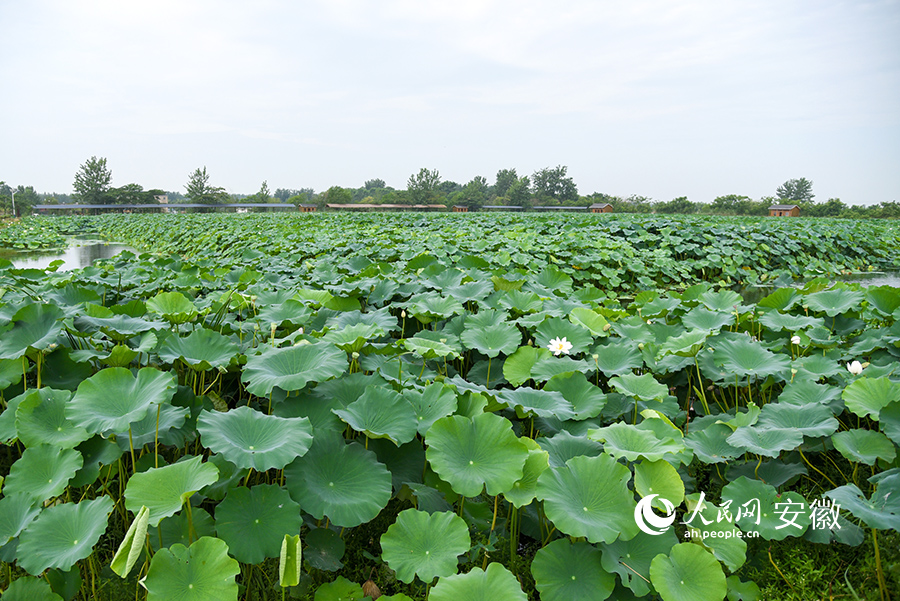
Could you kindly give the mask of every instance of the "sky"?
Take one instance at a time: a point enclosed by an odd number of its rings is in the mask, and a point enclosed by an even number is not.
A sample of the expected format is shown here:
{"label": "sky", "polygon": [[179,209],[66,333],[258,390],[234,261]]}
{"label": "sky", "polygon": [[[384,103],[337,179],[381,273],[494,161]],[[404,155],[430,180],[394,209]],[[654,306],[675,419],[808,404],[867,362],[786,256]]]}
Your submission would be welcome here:
{"label": "sky", "polygon": [[847,203],[867,205],[900,199],[900,0],[686,0],[566,0],[254,0],[0,0],[0,180],[46,192],[71,193],[76,170],[91,156],[106,157],[114,187],[131,183],[183,193],[191,171],[206,166],[212,184],[238,194],[254,194],[265,180],[270,188],[359,187],[375,177],[398,189],[420,168],[438,169],[442,178],[464,184],[480,174],[492,184],[499,169],[515,168],[520,176],[563,164],[583,195],[593,192],[667,200],[681,196],[706,203],[721,195],[773,196],[780,183],[802,176],[812,181],[817,201],[838,197]]}

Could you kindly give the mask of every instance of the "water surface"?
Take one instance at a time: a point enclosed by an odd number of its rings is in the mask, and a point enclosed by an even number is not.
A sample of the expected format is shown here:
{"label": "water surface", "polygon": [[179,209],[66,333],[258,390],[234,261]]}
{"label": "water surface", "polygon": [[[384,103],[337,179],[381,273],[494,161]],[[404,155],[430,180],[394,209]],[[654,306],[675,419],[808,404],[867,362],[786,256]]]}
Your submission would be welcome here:
{"label": "water surface", "polygon": [[53,261],[62,260],[63,264],[56,271],[65,271],[87,267],[92,264],[95,260],[111,258],[125,250],[139,254],[136,250],[124,244],[93,239],[73,239],[69,247],[50,251],[37,251],[15,252],[2,256],[11,261],[16,268],[23,268],[46,269]]}

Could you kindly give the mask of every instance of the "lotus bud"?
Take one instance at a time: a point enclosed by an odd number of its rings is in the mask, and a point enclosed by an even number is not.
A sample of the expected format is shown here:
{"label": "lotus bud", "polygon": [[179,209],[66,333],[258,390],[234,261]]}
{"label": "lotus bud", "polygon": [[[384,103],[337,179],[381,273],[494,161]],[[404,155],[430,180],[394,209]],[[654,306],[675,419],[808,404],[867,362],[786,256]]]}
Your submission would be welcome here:
{"label": "lotus bud", "polygon": [[644,343],[639,343],[638,347],[640,351],[644,349]]}
{"label": "lotus bud", "polygon": [[359,353],[354,351],[351,354],[352,359],[358,359],[360,355],[359,354]]}
{"label": "lotus bud", "polygon": [[254,330],[258,331],[260,328],[258,323],[254,323]]}
{"label": "lotus bud", "polygon": [[277,329],[277,324],[273,322],[273,323],[270,324],[271,336],[273,338],[275,337],[276,327]]}
{"label": "lotus bud", "polygon": [[599,359],[599,355],[595,353],[591,355],[594,360],[597,361]]}
{"label": "lotus bud", "polygon": [[801,342],[800,336],[798,335],[794,335],[791,339],[791,343],[795,345],[799,345]]}
{"label": "lotus bud", "polygon": [[402,310],[401,313],[401,318],[405,319],[407,315],[405,310]]}
{"label": "lotus bud", "polygon": [[611,327],[612,326],[608,323],[603,326],[603,331],[609,331]]}
{"label": "lotus bud", "polygon": [[302,327],[300,327],[298,331],[300,336],[304,334],[304,328]]}
{"label": "lotus bud", "polygon": [[862,365],[859,361],[855,360],[850,363],[846,365],[849,372],[853,375],[859,375],[864,370]]}

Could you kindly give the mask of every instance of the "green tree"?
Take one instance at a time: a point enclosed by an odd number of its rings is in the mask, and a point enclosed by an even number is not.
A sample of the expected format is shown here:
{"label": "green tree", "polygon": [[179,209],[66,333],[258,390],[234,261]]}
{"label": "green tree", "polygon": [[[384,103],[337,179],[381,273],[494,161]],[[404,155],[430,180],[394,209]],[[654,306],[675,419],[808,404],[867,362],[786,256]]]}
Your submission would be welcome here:
{"label": "green tree", "polygon": [[34,205],[41,203],[41,198],[34,190],[32,186],[24,186],[20,185],[14,188],[10,187],[4,182],[0,182],[0,206],[5,214],[12,214],[13,210],[13,193],[14,191],[15,212],[16,216],[20,216],[30,214]]}
{"label": "green tree", "polygon": [[475,176],[463,189],[459,194],[458,203],[465,205],[471,208],[478,208],[482,207],[489,193],[489,188],[486,178],[479,176]]}
{"label": "green tree", "polygon": [[431,170],[423,167],[418,173],[410,176],[407,189],[410,204],[431,204],[436,202],[438,186],[441,182],[441,178],[437,169]]}
{"label": "green tree", "polygon": [[516,169],[502,169],[497,172],[496,177],[496,181],[494,187],[494,194],[497,196],[507,196],[508,189],[519,179],[516,172]]}
{"label": "green tree", "polygon": [[697,212],[698,207],[686,197],[682,196],[667,202],[656,203],[654,207],[655,212],[666,214],[689,214]]}
{"label": "green tree", "polygon": [[188,184],[185,185],[186,193],[185,195],[190,203],[205,204],[215,204],[228,202],[230,197],[223,187],[217,187],[209,185],[209,177],[205,165],[202,169],[198,168],[190,175]]}
{"label": "green tree", "polygon": [[787,201],[788,200],[800,204],[813,202],[815,196],[812,191],[812,182],[803,177],[799,179],[792,179],[785,182],[776,190],[776,195],[779,199]]}
{"label": "green tree", "polygon": [[373,178],[375,179],[366,180],[364,184],[364,188],[369,191],[373,191],[383,189],[387,187],[385,181],[379,178]]}
{"label": "green tree", "polygon": [[93,156],[80,166],[76,173],[73,187],[75,191],[74,196],[78,202],[86,204],[108,204],[111,200],[107,194],[110,188],[111,172],[107,167],[106,158]]}
{"label": "green tree", "polygon": [[264,180],[261,185],[260,190],[255,194],[245,199],[249,202],[262,203],[267,203],[271,201],[273,197],[271,193],[267,184],[267,180]]}
{"label": "green tree", "polygon": [[577,187],[571,177],[567,177],[567,167],[560,165],[554,168],[545,168],[535,172],[532,177],[532,183],[535,195],[541,202],[545,202],[554,200],[561,203],[578,201]]}
{"label": "green tree", "polygon": [[510,205],[515,206],[522,206],[528,208],[532,204],[531,199],[532,197],[530,183],[530,179],[527,175],[513,181],[505,192]]}
{"label": "green tree", "polygon": [[352,191],[339,186],[331,186],[324,195],[325,197],[324,202],[328,204],[348,204],[352,202]]}

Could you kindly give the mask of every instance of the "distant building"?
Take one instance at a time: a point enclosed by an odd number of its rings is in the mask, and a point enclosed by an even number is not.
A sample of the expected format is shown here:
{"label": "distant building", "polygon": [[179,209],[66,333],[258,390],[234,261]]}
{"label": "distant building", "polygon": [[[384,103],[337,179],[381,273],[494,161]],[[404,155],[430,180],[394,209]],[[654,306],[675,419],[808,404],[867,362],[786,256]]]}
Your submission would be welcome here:
{"label": "distant building", "polygon": [[608,203],[593,203],[589,208],[592,213],[612,213],[613,209],[612,205]]}
{"label": "distant building", "polygon": [[800,213],[800,209],[798,205],[774,205],[769,207],[769,216],[780,216],[799,217]]}
{"label": "distant building", "polygon": [[311,204],[299,204],[297,208],[299,212],[317,212],[317,205]]}
{"label": "distant building", "polygon": [[158,195],[154,196],[154,199],[160,204],[168,204],[168,197],[167,193],[162,195]]}
{"label": "distant building", "polygon": [[460,205],[456,205],[452,207],[452,211],[455,212],[466,212],[470,211],[468,206]]}

